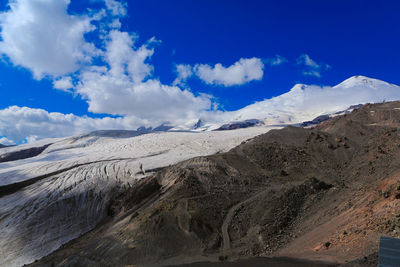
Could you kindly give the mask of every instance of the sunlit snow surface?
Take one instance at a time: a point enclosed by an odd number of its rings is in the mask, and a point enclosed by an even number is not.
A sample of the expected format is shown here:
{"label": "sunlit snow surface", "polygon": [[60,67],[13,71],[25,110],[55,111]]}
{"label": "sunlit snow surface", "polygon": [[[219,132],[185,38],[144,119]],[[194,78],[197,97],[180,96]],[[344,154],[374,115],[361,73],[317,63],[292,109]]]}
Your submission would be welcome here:
{"label": "sunlit snow surface", "polygon": [[[55,172],[64,171],[55,175],[51,175],[11,194],[0,197],[0,266],[19,266],[31,262],[48,254],[72,239],[77,237],[91,229],[106,216],[106,210],[111,196],[123,188],[143,177],[140,167],[142,165],[147,175],[152,174],[149,170],[170,165],[190,158],[229,150],[245,140],[268,131],[273,127],[252,127],[239,130],[192,133],[194,132],[173,132],[151,133],[127,138],[109,137],[105,134],[99,135],[94,134],[62,139],[43,140],[39,143],[23,146],[25,148],[52,143],[46,150],[36,157],[4,163],[0,163],[0,186],[19,182]],[[0,150],[0,154],[20,150],[19,146]]]}

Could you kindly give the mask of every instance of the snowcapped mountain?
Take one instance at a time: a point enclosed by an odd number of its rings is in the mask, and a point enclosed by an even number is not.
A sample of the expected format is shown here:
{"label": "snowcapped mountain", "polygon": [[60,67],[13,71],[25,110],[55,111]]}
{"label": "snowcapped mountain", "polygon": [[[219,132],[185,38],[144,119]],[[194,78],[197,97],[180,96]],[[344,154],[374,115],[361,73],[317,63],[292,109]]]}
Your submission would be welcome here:
{"label": "snowcapped mountain", "polygon": [[330,114],[345,110],[352,105],[396,100],[400,99],[400,87],[396,85],[363,76],[354,76],[333,87],[328,86],[324,86],[297,84],[287,93],[249,105],[239,110],[220,114],[217,113],[215,117],[202,118],[203,124],[211,129],[215,129],[226,123],[254,119],[262,121],[267,125],[296,124],[306,121],[310,121],[319,116]]}
{"label": "snowcapped mountain", "polygon": [[[168,131],[208,131],[223,128],[228,128],[247,127],[253,125],[277,125],[298,124],[306,121],[310,121],[319,116],[335,113],[347,109],[349,106],[366,103],[374,103],[400,99],[400,93],[399,86],[363,76],[354,76],[335,86],[325,86],[298,84],[284,94],[257,102],[235,111],[210,110],[201,112],[196,116],[189,120],[181,120],[178,122],[165,122],[159,125],[140,127],[135,130],[141,133],[147,132]],[[56,135],[45,131],[39,131],[32,134],[39,138],[54,137],[64,137],[82,132],[71,130],[68,125],[65,132],[58,129]],[[98,130],[103,130],[100,125],[94,124],[83,128],[88,132]],[[134,130],[122,124],[108,127],[107,129],[124,130]],[[17,142],[22,141],[21,134],[17,134],[20,137],[12,139]],[[44,112],[38,110],[39,114]]]}

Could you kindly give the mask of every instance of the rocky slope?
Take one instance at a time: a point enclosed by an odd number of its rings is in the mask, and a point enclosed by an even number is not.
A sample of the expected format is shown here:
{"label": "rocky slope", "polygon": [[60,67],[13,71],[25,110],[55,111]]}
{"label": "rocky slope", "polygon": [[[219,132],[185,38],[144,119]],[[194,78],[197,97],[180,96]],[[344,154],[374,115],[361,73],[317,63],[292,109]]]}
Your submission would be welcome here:
{"label": "rocky slope", "polygon": [[[270,127],[253,127],[231,131],[223,131],[194,133],[190,132],[165,132],[141,134],[129,131],[99,131],[88,134],[65,138],[41,140],[34,143],[0,149],[0,158],[5,160],[0,163],[0,266],[21,266],[47,255],[62,245],[94,228],[100,221],[107,217],[108,207],[112,198],[144,177],[148,176],[160,169],[190,158],[224,152],[238,145],[243,141],[270,130]],[[38,150],[44,150],[37,155]]]}
{"label": "rocky slope", "polygon": [[155,174],[140,181],[114,199],[108,209],[109,216],[95,229],[71,242],[31,266],[123,266],[131,264],[137,266],[179,264],[200,261],[232,261],[242,258],[251,258],[255,264],[259,256],[288,257],[323,261],[327,264],[344,264],[348,266],[376,266],[379,235],[400,236],[400,135],[398,126],[400,121],[400,101],[378,104],[368,104],[348,114],[328,120],[311,129],[288,127],[281,130],[274,130],[244,143],[226,153],[194,158],[164,169]]}

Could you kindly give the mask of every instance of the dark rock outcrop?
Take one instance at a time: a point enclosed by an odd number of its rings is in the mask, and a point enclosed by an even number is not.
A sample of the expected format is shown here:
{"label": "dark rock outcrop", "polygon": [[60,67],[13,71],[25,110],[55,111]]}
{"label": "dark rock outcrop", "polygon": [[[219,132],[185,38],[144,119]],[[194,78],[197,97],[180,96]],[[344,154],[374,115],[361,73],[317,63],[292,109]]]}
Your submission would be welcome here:
{"label": "dark rock outcrop", "polygon": [[216,129],[217,131],[228,130],[232,130],[242,128],[252,127],[254,126],[261,125],[265,124],[261,121],[256,119],[249,119],[251,120],[247,120],[241,121],[233,122],[226,124],[223,125],[217,129]]}
{"label": "dark rock outcrop", "polygon": [[7,162],[12,161],[29,158],[34,157],[38,155],[44,151],[47,147],[51,145],[52,144],[46,144],[46,145],[39,147],[35,147],[19,150],[7,153],[1,154],[0,157],[0,163],[3,162]]}

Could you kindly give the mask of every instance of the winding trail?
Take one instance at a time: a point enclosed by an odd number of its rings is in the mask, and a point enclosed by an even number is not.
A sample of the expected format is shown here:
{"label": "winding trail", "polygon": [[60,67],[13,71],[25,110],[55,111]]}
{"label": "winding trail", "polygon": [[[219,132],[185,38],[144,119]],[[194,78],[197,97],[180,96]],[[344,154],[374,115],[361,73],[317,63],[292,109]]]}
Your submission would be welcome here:
{"label": "winding trail", "polygon": [[231,208],[229,210],[223,222],[221,229],[223,240],[223,252],[225,252],[229,251],[231,247],[231,243],[230,238],[228,231],[228,228],[232,220],[234,215],[236,214],[237,210],[249,202],[250,202],[258,197],[263,194],[269,192],[266,190],[262,190],[251,197],[235,205]]}

